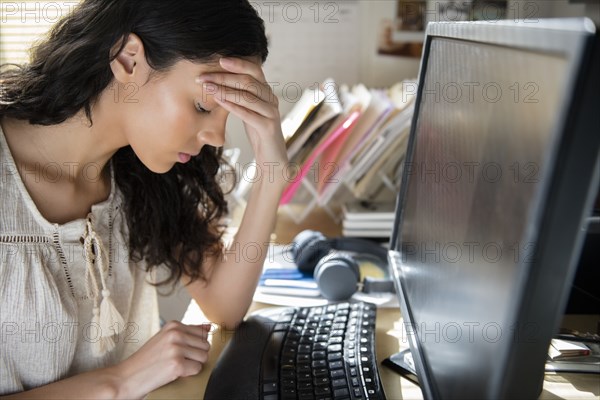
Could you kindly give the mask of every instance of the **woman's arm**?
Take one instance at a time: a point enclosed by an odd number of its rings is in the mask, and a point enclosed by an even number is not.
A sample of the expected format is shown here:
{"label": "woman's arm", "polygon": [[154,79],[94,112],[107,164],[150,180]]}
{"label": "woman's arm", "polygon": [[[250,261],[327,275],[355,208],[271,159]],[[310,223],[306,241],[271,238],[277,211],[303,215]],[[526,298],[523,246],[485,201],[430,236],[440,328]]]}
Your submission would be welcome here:
{"label": "woman's arm", "polygon": [[38,399],[42,400],[51,399],[80,399],[83,397],[91,399],[110,399],[127,398],[119,395],[121,383],[121,378],[112,367],[98,370],[81,374],[27,391],[7,396],[0,397],[1,400],[26,399]]}
{"label": "woman's arm", "polygon": [[259,178],[253,184],[248,202],[239,229],[232,242],[221,258],[212,260],[203,266],[207,279],[207,283],[198,281],[187,285],[189,292],[199,305],[208,319],[227,328],[233,328],[242,320],[250,305],[267,254],[270,237],[275,225],[277,210],[281,195],[286,184],[284,176],[288,161],[282,133],[277,99],[266,82],[262,69],[259,65],[242,59],[228,59],[231,63],[220,63],[229,73],[212,73],[201,77],[205,83],[210,82],[219,85],[215,99],[219,100],[221,93],[225,100],[220,102],[223,107],[243,120],[248,137],[253,149],[258,170]]}
{"label": "woman's arm", "polygon": [[195,375],[199,373],[207,359],[210,346],[207,340],[210,325],[185,325],[171,320],[163,328],[136,352],[124,361],[114,366],[83,373],[46,385],[27,391],[0,398],[1,400],[28,399],[140,399],[152,391],[180,377]]}

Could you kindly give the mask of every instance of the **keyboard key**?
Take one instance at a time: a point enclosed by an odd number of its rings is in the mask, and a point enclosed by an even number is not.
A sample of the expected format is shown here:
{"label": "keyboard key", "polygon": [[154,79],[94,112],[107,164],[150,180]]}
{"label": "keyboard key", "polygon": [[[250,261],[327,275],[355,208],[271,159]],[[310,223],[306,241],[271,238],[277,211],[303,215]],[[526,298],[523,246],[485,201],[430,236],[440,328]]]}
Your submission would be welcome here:
{"label": "keyboard key", "polygon": [[288,378],[283,378],[281,381],[282,386],[286,387],[290,387],[290,386],[294,387],[296,386],[296,382],[295,377],[296,376]]}
{"label": "keyboard key", "polygon": [[263,400],[278,400],[279,398],[278,394],[268,394],[263,397]]}
{"label": "keyboard key", "polygon": [[336,370],[331,370],[330,373],[332,379],[337,379],[341,378],[345,376],[345,371],[342,369],[338,369]]}
{"label": "keyboard key", "polygon": [[313,375],[316,377],[324,377],[328,376],[329,372],[329,370],[324,368],[319,368],[321,369],[316,369],[312,371]]}
{"label": "keyboard key", "polygon": [[[334,379],[332,382],[332,387],[334,388],[347,387],[347,382],[345,378],[342,378],[338,379]],[[335,395],[335,392],[334,393]]]}
{"label": "keyboard key", "polygon": [[310,353],[311,351],[311,345],[305,344],[303,344],[298,346],[298,353],[301,354],[306,353]]}
{"label": "keyboard key", "polygon": [[322,350],[326,350],[327,348],[327,343],[325,342],[318,342],[313,344],[313,350],[317,351]]}
{"label": "keyboard key", "polygon": [[334,361],[329,364],[329,368],[333,370],[334,369],[344,368],[343,367],[343,362],[341,361]]}
{"label": "keyboard key", "polygon": [[318,396],[327,395],[331,395],[331,389],[328,387],[323,386],[321,387],[315,387],[315,394]]}
{"label": "keyboard key", "polygon": [[298,364],[297,371],[300,373],[309,373],[311,372],[311,368],[309,364],[300,364],[299,366]]}
{"label": "keyboard key", "polygon": [[339,398],[337,397],[349,396],[349,392],[347,388],[340,388],[342,389],[338,389],[334,390],[334,397]]}
{"label": "keyboard key", "polygon": [[263,384],[263,393],[267,394],[270,393],[275,393],[278,391],[278,387],[276,382],[269,382]]}
{"label": "keyboard key", "polygon": [[324,334],[320,335],[316,335],[314,339],[316,343],[317,342],[327,342],[327,341],[329,338],[329,336]]}
{"label": "keyboard key", "polygon": [[351,377],[351,382],[353,387],[358,387],[360,384],[359,380],[357,379],[359,378],[354,377],[352,379]]}
{"label": "keyboard key", "polygon": [[354,391],[354,397],[360,398],[361,396],[362,398],[362,393],[360,389],[359,388],[355,388],[353,389]]}
{"label": "keyboard key", "polygon": [[310,355],[311,354],[299,354],[296,359],[296,360],[298,364],[305,363],[310,363],[311,360]]}
{"label": "keyboard key", "polygon": [[299,390],[298,395],[299,399],[302,400],[310,400],[315,399],[315,397],[313,393],[312,387],[312,385],[310,390]]}
{"label": "keyboard key", "polygon": [[308,317],[308,316],[310,312],[310,308],[300,308],[297,313],[297,318],[304,318]]}
{"label": "keyboard key", "polygon": [[313,350],[312,355],[313,360],[325,359],[326,355],[326,352],[324,351],[314,351]]}
{"label": "keyboard key", "polygon": [[300,373],[296,375],[296,378],[298,382],[311,382],[312,380],[312,374],[310,373]]}
{"label": "keyboard key", "polygon": [[344,335],[344,331],[342,330],[332,330],[330,334],[331,337],[339,337],[337,336],[343,337]]}
{"label": "keyboard key", "polygon": [[328,377],[315,377],[313,381],[313,384],[317,387],[321,387],[325,386],[329,387],[329,385],[330,381]]}
{"label": "keyboard key", "polygon": [[327,361],[324,359],[320,360],[316,360],[312,361],[312,364],[311,364],[313,368],[326,368],[327,366]]}
{"label": "keyboard key", "polygon": [[341,336],[337,336],[335,337],[330,337],[328,343],[331,344],[336,344],[341,343],[343,342],[343,338]]}
{"label": "keyboard key", "polygon": [[342,350],[342,345],[340,344],[332,344],[328,346],[327,351],[330,353],[337,352],[341,352]]}
{"label": "keyboard key", "polygon": [[309,344],[309,345],[313,343],[314,341],[314,337],[309,335],[304,336],[300,337],[299,343],[302,344]]}
{"label": "keyboard key", "polygon": [[311,306],[309,315],[322,314],[323,312],[323,307],[312,307]]}
{"label": "keyboard key", "polygon": [[332,361],[341,360],[342,358],[342,354],[341,352],[337,352],[335,353],[329,353],[327,356],[328,361]]}
{"label": "keyboard key", "polygon": [[296,399],[296,389],[288,388],[282,390],[282,398],[285,399]]}

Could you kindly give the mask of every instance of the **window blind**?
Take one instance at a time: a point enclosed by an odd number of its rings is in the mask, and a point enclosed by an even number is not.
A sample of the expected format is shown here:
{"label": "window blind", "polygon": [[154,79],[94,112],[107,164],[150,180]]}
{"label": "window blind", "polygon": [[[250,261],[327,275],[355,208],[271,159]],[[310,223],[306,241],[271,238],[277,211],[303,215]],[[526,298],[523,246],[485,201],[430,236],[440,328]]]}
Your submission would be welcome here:
{"label": "window blind", "polygon": [[29,62],[29,50],[34,42],[45,37],[50,27],[59,21],[61,17],[67,14],[77,5],[79,1],[54,1],[26,0],[12,1],[0,0],[0,64],[9,63],[15,63],[20,64]]}

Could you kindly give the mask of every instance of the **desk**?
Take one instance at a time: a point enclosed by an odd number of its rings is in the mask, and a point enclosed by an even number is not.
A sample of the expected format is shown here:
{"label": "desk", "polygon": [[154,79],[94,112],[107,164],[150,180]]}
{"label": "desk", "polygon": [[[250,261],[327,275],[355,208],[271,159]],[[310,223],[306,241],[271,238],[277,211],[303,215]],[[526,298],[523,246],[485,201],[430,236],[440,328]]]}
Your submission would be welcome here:
{"label": "desk", "polygon": [[[381,365],[381,361],[389,355],[409,347],[402,335],[400,313],[398,309],[385,308],[377,310],[376,333],[376,350],[381,378],[388,400],[405,399],[423,399],[420,389],[410,381],[401,377],[390,369]],[[234,333],[217,329],[210,334],[211,347],[208,360],[203,371],[194,377],[181,378],[149,394],[148,400],[179,399],[202,399],[211,371],[224,347]],[[598,375],[576,374],[552,374],[545,375],[543,392],[540,399],[600,399],[600,379]],[[328,236],[340,236],[342,227],[336,223],[323,211],[318,209],[298,226],[284,213],[280,212],[272,241],[279,243],[290,243],[295,235],[303,229],[319,229]],[[582,319],[566,316],[564,326],[582,331],[595,331],[600,315]],[[198,306],[193,300],[184,318],[184,323],[197,323],[206,322]],[[262,303],[253,303],[250,312],[270,306]],[[234,211],[234,220],[241,219],[240,209]]]}
{"label": "desk", "polygon": [[[408,346],[402,335],[400,313],[398,309],[385,308],[377,310],[376,335],[376,351],[382,383],[388,399],[392,400],[401,399],[423,399],[420,389],[411,382],[403,378],[385,366],[381,366],[381,361],[388,356]],[[199,374],[193,377],[182,378],[154,391],[148,396],[148,400],[177,399],[202,399],[212,368],[215,364],[219,355],[232,336],[232,332],[216,329],[210,334],[211,347],[208,360],[203,371]],[[598,375],[584,374],[552,374],[545,375],[544,384],[544,391],[539,399],[598,399],[600,395],[600,379]],[[184,319],[185,323],[197,323],[203,320],[200,310],[193,301]],[[269,306],[261,303],[253,303],[251,312]]]}

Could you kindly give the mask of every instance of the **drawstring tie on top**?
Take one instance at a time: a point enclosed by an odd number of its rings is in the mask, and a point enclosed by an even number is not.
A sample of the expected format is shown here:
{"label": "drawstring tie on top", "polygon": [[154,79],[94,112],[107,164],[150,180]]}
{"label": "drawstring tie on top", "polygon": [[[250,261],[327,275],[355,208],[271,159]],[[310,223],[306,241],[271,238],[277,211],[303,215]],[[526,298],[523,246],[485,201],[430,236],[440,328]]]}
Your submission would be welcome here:
{"label": "drawstring tie on top", "polygon": [[[88,296],[93,299],[93,309],[92,324],[99,327],[100,338],[91,344],[93,353],[96,357],[101,356],[112,350],[115,346],[114,335],[120,333],[124,328],[124,320],[113,303],[110,297],[110,292],[107,287],[106,280],[107,267],[104,255],[106,254],[102,241],[97,235],[92,226],[92,222],[93,216],[90,214],[86,220],[86,227],[84,235],[84,256],[86,264],[86,270],[85,279]],[[94,268],[94,264],[100,277],[101,289],[100,289]],[[98,305],[100,294],[103,296],[100,305]]]}

